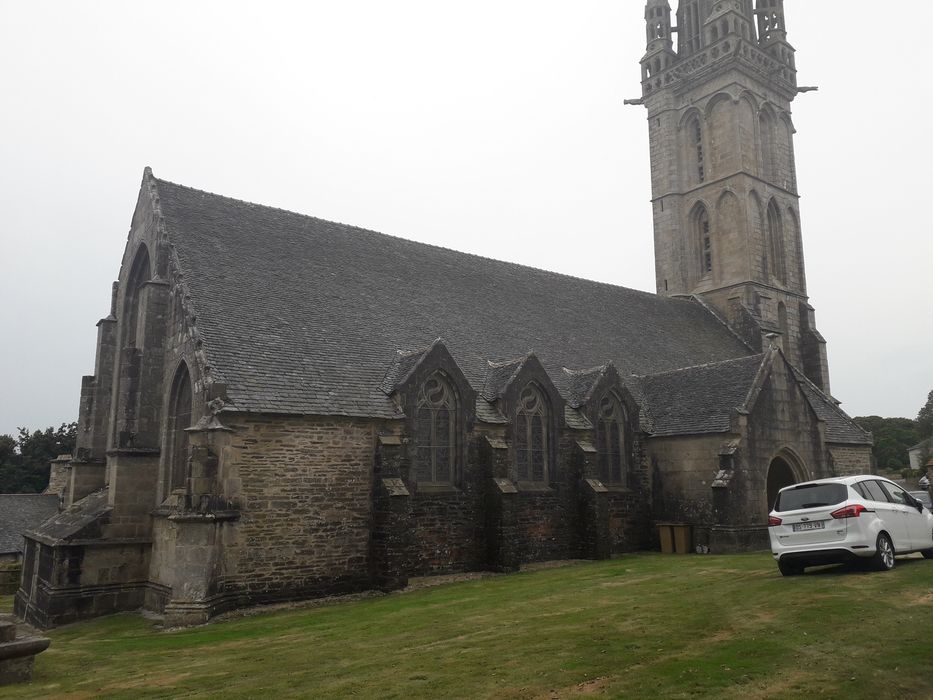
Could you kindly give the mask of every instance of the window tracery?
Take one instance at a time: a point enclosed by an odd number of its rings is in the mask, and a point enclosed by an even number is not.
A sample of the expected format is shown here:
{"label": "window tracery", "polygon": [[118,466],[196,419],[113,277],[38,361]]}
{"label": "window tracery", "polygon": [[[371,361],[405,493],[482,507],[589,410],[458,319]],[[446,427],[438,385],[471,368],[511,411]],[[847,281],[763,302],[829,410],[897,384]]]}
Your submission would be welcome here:
{"label": "window tracery", "polygon": [[456,396],[449,382],[440,374],[434,374],[422,384],[418,397],[415,426],[415,477],[418,482],[442,484],[452,484],[454,480],[456,451],[456,429],[457,407]]}
{"label": "window tracery", "polygon": [[520,393],[515,423],[515,442],[517,477],[519,481],[545,482],[548,477],[548,413],[546,400],[538,388],[530,384]]}
{"label": "window tracery", "polygon": [[609,484],[620,484],[624,482],[625,472],[624,468],[625,430],[625,414],[620,401],[615,395],[610,393],[605,396],[600,403],[596,428],[597,438],[598,472],[600,481]]}

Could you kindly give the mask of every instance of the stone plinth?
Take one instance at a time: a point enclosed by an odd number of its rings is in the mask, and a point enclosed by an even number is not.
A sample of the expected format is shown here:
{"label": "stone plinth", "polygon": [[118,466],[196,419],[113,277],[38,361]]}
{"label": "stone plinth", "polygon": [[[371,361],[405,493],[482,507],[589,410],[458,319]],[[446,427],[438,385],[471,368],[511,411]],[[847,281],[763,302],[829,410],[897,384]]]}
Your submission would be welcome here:
{"label": "stone plinth", "polygon": [[28,682],[32,678],[35,660],[35,656],[48,648],[51,640],[47,638],[28,636],[17,636],[17,628],[15,624],[10,622],[0,622],[0,686],[17,683]]}

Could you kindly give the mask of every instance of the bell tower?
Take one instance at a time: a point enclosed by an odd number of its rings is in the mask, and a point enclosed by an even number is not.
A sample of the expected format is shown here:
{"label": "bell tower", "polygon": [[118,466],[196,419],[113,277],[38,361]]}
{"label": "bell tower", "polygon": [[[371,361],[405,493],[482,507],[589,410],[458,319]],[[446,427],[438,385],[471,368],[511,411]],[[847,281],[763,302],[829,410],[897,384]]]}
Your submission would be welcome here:
{"label": "bell tower", "polygon": [[696,295],[712,307],[753,347],[766,347],[764,339],[776,333],[787,358],[828,394],[829,380],[825,341],[815,327],[815,312],[808,302],[796,179],[791,104],[798,93],[811,89],[797,86],[794,48],[787,41],[783,0],[680,0],[674,27],[671,23],[672,10],[668,0],[648,0],[646,8],[647,50],[641,62],[643,95],[639,102],[648,110],[655,240],[656,280],[659,295]]}

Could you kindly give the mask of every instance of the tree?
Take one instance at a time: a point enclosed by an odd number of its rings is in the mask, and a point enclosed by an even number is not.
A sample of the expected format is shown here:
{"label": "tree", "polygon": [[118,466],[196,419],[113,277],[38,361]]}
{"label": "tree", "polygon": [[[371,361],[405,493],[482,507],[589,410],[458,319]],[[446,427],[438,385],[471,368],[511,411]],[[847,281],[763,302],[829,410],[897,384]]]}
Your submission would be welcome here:
{"label": "tree", "polygon": [[909,466],[908,449],[920,441],[916,422],[907,418],[884,418],[876,416],[854,418],[861,427],[872,432],[875,440],[873,451],[878,467],[885,470],[899,470]]}
{"label": "tree", "polygon": [[933,436],[933,391],[930,391],[926,404],[921,408],[917,418],[918,431],[922,441]]}
{"label": "tree", "polygon": [[47,487],[49,479],[50,461],[61,454],[72,454],[75,448],[77,427],[75,423],[61,425],[58,429],[50,427],[43,431],[37,430],[31,433],[25,428],[19,428],[19,436],[15,439],[8,435],[0,435],[0,493],[39,493]]}

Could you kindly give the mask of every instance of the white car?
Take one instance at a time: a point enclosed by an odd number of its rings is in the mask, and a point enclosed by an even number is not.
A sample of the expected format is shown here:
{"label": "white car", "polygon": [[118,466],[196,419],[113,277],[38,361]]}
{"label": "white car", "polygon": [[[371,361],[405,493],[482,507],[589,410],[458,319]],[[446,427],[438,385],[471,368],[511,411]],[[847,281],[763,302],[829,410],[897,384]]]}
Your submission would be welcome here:
{"label": "white car", "polygon": [[933,514],[905,490],[890,480],[870,475],[863,475],[819,480],[793,485],[780,490],[769,518],[769,531],[772,553],[782,574],[786,576],[801,574],[806,566],[863,561],[882,571],[893,568],[895,555],[919,552],[926,558],[933,558]]}

